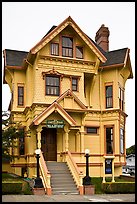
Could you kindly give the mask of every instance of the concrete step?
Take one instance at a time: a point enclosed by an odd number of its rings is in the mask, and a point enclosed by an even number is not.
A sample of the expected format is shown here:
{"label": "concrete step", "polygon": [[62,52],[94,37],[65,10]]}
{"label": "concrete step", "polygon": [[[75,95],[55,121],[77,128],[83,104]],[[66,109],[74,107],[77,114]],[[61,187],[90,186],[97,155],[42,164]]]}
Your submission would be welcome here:
{"label": "concrete step", "polygon": [[46,162],[47,167],[49,171],[51,174],[51,186],[53,194],[79,194],[78,191],[78,190],[72,176],[70,171],[66,163],[67,162]]}

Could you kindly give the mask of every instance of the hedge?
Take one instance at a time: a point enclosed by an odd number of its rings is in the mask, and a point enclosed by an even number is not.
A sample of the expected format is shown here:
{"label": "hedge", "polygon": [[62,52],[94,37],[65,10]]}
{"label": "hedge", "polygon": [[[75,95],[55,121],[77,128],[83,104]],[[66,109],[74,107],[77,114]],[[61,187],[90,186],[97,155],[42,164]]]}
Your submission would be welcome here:
{"label": "hedge", "polygon": [[22,182],[2,182],[2,194],[21,194],[22,190]]}
{"label": "hedge", "polygon": [[124,193],[122,194],[127,193],[135,193],[135,182],[105,182],[107,183],[102,183],[102,189],[104,193]]}

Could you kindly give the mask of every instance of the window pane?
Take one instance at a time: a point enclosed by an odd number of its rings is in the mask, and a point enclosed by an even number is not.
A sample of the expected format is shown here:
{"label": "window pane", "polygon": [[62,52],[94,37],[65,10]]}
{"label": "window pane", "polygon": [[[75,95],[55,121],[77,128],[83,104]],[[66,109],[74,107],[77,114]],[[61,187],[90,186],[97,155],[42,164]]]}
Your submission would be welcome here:
{"label": "window pane", "polygon": [[87,133],[93,133],[97,134],[97,128],[95,127],[87,127]]}
{"label": "window pane", "polygon": [[73,46],[73,38],[67,37],[62,37],[62,45],[63,47],[67,47],[72,48]]}
{"label": "window pane", "polygon": [[81,47],[77,46],[76,49],[76,58],[83,58],[83,47]]}
{"label": "window pane", "polygon": [[111,97],[112,95],[112,86],[106,86],[106,97]]}
{"label": "window pane", "polygon": [[106,128],[106,153],[109,154],[113,154],[113,128]]}
{"label": "window pane", "polygon": [[120,128],[120,151],[122,155],[124,152],[124,129]]}
{"label": "window pane", "polygon": [[113,100],[112,95],[112,85],[110,86],[106,86],[106,108],[112,108],[113,107],[112,104],[113,106],[112,102],[113,102],[112,98]]}
{"label": "window pane", "polygon": [[78,79],[76,78],[72,78],[72,91],[77,91],[78,85]]}
{"label": "window pane", "polygon": [[46,79],[46,95],[59,95],[60,86],[60,82],[59,77],[49,76],[47,76]]}
{"label": "window pane", "polygon": [[19,105],[23,106],[24,104],[24,87],[18,87],[18,105]]}
{"label": "window pane", "polygon": [[62,37],[62,56],[69,57],[73,57],[73,38],[67,37]]}
{"label": "window pane", "polygon": [[76,85],[72,85],[72,89],[73,91],[77,91],[77,86]]}
{"label": "window pane", "polygon": [[56,43],[52,43],[51,46],[51,55],[59,55],[59,45]]}

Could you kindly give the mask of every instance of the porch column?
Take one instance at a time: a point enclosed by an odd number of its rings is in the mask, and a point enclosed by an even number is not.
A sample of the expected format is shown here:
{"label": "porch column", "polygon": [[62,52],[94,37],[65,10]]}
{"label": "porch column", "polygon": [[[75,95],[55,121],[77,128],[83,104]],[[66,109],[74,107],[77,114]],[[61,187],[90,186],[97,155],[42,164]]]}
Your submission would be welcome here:
{"label": "porch column", "polygon": [[84,130],[84,126],[81,126],[80,133],[80,141],[81,139],[80,149],[81,153],[84,153],[84,132],[85,134]]}
{"label": "porch column", "polygon": [[69,131],[70,131],[67,125],[66,127],[65,125],[64,129],[65,143],[65,150],[67,153],[69,146]]}
{"label": "porch column", "polygon": [[80,152],[80,132],[79,131],[77,132],[75,138],[76,136],[76,149],[75,147],[76,152]]}
{"label": "porch column", "polygon": [[37,135],[37,148],[40,149],[41,149],[41,136],[42,126],[38,126],[37,131],[36,129]]}

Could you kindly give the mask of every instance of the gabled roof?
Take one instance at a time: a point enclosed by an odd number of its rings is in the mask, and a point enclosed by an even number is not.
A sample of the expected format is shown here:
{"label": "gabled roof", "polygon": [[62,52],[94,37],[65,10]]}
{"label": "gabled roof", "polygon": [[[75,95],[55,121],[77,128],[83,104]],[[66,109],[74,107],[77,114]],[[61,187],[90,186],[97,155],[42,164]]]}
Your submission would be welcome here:
{"label": "gabled roof", "polygon": [[58,102],[58,103],[62,100],[67,96],[69,96],[73,97],[76,102],[81,108],[85,110],[86,108],[87,110],[86,106],[78,99],[78,97],[69,89],[61,95],[57,100],[56,98],[56,102]]}
{"label": "gabled roof", "polygon": [[35,118],[30,126],[34,125],[38,125],[50,115],[55,111],[57,111],[61,116],[62,117],[72,126],[75,126],[76,125],[76,121],[61,107],[63,106],[60,106],[56,101],[54,102],[46,109]]}
{"label": "gabled roof", "polygon": [[55,26],[51,28],[51,32],[47,32],[49,33],[45,35],[46,36],[42,38],[30,51],[31,54],[35,54],[41,49],[50,41],[57,35],[65,28],[69,25],[70,26],[74,29],[81,38],[83,38],[84,42],[86,39],[86,42],[88,45],[101,61],[104,62],[106,61],[106,58],[105,57],[95,45],[85,34],[74,21],[70,16],[67,18],[60,24],[56,27]]}
{"label": "gabled roof", "polygon": [[[130,74],[128,78],[133,78],[133,75],[130,61],[129,54],[129,50],[128,48],[124,48],[116,50],[106,52],[95,42],[81,30],[78,26],[73,20],[70,16],[69,17],[62,22],[62,23],[57,26],[52,26],[51,28],[46,34],[29,52],[14,50],[6,49],[3,51],[4,55],[4,59],[5,65],[3,66],[15,66],[19,67],[23,66],[23,63],[25,60],[30,62],[31,61],[32,63],[38,50],[40,50],[43,46],[60,32],[66,27],[69,25],[73,27],[75,29],[76,27],[76,32],[81,33],[81,37],[84,36],[84,37],[91,46],[99,58],[101,57],[102,61],[100,65],[101,68],[105,68],[113,66],[123,66],[127,63],[127,59],[129,63]],[[31,54],[34,53],[36,54]]]}

